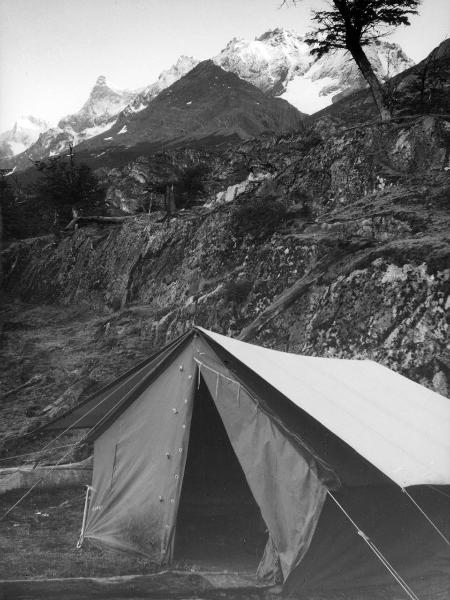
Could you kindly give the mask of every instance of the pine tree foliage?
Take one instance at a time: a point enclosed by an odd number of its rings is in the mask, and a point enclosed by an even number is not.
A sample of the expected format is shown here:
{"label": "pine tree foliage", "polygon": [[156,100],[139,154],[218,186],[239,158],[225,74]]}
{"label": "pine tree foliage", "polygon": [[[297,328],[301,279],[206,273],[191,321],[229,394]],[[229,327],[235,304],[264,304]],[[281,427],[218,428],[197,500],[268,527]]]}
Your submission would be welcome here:
{"label": "pine tree foliage", "polygon": [[309,33],[305,41],[312,46],[311,53],[320,57],[335,49],[349,49],[352,44],[359,43],[362,47],[371,44],[386,34],[386,28],[394,28],[401,25],[410,25],[409,16],[416,13],[421,0],[333,0],[329,10],[313,11],[313,20],[316,24],[315,29]]}
{"label": "pine tree foliage", "polygon": [[74,210],[83,215],[102,215],[105,210],[105,194],[96,176],[88,165],[76,162],[72,147],[69,147],[69,152],[66,156],[61,155],[33,163],[40,174],[40,179],[37,185],[37,196],[51,207],[54,211],[56,225],[63,225],[72,219]]}

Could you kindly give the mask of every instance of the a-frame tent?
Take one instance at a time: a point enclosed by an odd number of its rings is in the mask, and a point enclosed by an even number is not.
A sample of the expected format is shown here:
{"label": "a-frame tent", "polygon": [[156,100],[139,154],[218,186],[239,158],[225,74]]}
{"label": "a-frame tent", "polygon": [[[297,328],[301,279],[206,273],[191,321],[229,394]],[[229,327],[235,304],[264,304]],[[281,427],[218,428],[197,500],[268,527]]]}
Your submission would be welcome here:
{"label": "a-frame tent", "polygon": [[445,542],[450,533],[450,446],[450,400],[372,361],[323,358],[295,355],[247,344],[197,327],[185,334],[69,412],[47,425],[46,429],[86,428],[94,444],[94,474],[84,536],[125,551],[138,552],[164,565],[172,562],[190,507],[196,505],[199,518],[219,496],[231,514],[219,517],[232,528],[231,516],[248,509],[248,495],[256,507],[252,518],[247,512],[243,519],[257,528],[258,518],[266,529],[267,542],[257,574],[266,581],[282,580],[287,591],[310,588],[335,589],[388,582],[392,573],[370,544],[381,550],[385,559],[405,580],[428,586],[439,580],[450,583],[449,549]]}

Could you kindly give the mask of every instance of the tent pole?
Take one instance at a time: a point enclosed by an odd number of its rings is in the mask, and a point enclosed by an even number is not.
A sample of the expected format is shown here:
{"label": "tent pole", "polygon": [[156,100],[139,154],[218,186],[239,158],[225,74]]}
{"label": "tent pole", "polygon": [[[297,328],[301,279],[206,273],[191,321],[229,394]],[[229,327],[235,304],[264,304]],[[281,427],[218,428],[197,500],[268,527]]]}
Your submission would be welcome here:
{"label": "tent pole", "polygon": [[330,497],[340,509],[354,527],[357,533],[362,538],[384,566],[402,588],[411,600],[419,600],[418,596],[414,592],[398,573],[368,536],[363,532],[352,518],[331,492],[329,489],[327,492]]}
{"label": "tent pole", "polygon": [[75,548],[79,549],[81,548],[84,540],[84,535],[87,517],[87,513],[88,509],[90,492],[92,490],[92,486],[86,485],[86,491],[84,507],[83,515],[82,524],[80,535]]}
{"label": "tent pole", "polygon": [[450,541],[441,531],[437,526],[425,512],[405,488],[402,488],[402,490],[410,500],[416,507],[426,519],[438,534],[449,547],[450,547]]}

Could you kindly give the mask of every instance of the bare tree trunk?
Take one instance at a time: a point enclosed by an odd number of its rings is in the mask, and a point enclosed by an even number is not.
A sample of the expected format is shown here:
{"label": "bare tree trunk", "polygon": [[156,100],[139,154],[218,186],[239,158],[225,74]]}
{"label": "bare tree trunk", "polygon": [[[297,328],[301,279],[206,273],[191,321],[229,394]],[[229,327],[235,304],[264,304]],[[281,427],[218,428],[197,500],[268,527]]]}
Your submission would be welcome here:
{"label": "bare tree trunk", "polygon": [[365,79],[369,85],[372,95],[381,117],[382,122],[390,120],[392,115],[387,103],[385,97],[382,85],[376,75],[362,47],[358,43],[357,47],[352,44],[352,48],[349,47],[348,49]]}
{"label": "bare tree trunk", "polygon": [[176,206],[174,194],[174,186],[173,182],[170,186],[169,183],[166,187],[165,196],[165,206],[167,214],[168,219],[169,218],[174,214],[176,210]]}

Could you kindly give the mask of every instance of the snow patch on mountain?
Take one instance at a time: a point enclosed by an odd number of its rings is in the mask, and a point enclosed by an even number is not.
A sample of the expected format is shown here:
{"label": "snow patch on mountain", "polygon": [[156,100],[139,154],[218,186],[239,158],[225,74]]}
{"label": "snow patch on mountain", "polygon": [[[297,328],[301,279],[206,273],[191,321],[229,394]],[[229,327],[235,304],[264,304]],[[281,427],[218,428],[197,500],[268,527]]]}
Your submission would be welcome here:
{"label": "snow patch on mountain", "polygon": [[332,86],[334,82],[333,78],[326,77],[319,80],[314,80],[307,77],[297,77],[288,82],[285,92],[280,97],[298,108],[300,105],[302,112],[309,114],[316,112],[330,105],[330,99],[329,95],[321,94],[324,87]]}

